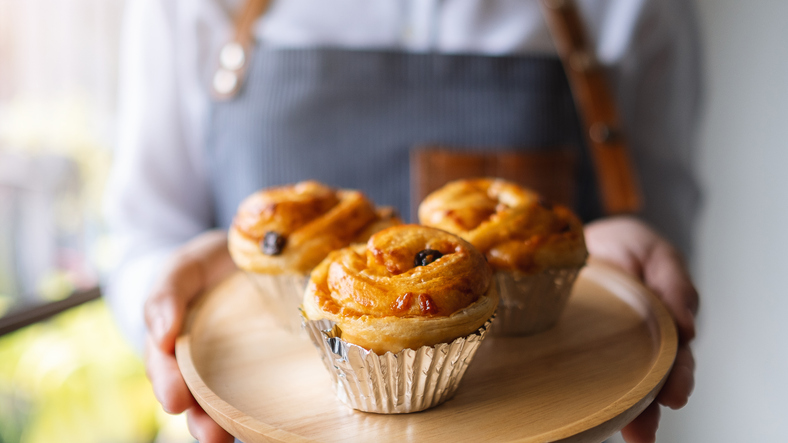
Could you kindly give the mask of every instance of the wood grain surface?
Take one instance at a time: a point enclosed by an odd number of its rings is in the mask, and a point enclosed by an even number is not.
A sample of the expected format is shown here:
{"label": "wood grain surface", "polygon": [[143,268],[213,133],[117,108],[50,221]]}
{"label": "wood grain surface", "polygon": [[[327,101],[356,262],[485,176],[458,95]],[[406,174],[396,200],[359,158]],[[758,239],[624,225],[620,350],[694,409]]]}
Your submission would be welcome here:
{"label": "wood grain surface", "polygon": [[634,418],[655,398],[675,359],[677,340],[675,325],[665,308],[649,291],[618,269],[593,260],[580,275],[568,305],[556,328],[530,338],[486,338],[453,399],[429,411],[400,415],[382,415],[353,411],[337,400],[318,352],[304,334],[296,335],[277,328],[245,274],[236,274],[209,292],[190,310],[190,317],[176,345],[178,363],[191,392],[211,417],[243,442],[367,442],[480,442],[603,441]]}

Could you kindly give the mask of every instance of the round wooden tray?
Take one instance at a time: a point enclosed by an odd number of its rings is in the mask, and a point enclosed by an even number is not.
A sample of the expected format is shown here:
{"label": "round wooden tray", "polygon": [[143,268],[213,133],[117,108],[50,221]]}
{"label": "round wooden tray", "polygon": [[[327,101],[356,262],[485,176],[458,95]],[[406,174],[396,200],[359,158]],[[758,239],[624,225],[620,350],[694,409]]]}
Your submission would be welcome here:
{"label": "round wooden tray", "polygon": [[581,273],[567,307],[555,329],[527,338],[487,338],[470,366],[454,398],[433,409],[414,414],[382,415],[354,411],[338,401],[317,351],[304,334],[297,335],[275,328],[259,297],[244,274],[236,274],[205,295],[190,311],[190,316],[176,346],[177,359],[184,378],[198,402],[215,421],[245,443],[276,441],[299,442],[371,441],[382,442],[507,441],[530,442],[553,441],[602,441],[633,419],[655,398],[674,361],[678,339],[672,318],[655,296],[625,273],[594,260]]}

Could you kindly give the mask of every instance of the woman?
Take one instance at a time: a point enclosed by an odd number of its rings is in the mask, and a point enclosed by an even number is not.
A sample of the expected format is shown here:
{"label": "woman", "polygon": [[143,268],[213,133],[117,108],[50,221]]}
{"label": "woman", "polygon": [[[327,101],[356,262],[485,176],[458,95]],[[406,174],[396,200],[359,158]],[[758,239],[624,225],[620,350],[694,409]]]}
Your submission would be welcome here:
{"label": "woman", "polygon": [[[108,217],[123,250],[123,262],[109,287],[109,300],[129,335],[146,344],[146,364],[157,397],[168,412],[188,411],[191,432],[201,441],[222,441],[229,438],[194,402],[177,369],[172,349],[189,299],[233,270],[223,234],[241,198],[259,188],[313,178],[332,185],[363,189],[377,203],[397,206],[408,220],[408,193],[415,175],[409,164],[414,147],[432,144],[494,156],[502,151],[551,153],[556,146],[568,147],[572,160],[565,165],[577,181],[570,193],[587,225],[586,234],[589,251],[630,271],[663,298],[678,323],[681,337],[680,355],[657,402],[675,409],[685,404],[692,389],[694,365],[688,343],[693,337],[698,298],[677,249],[644,221],[686,250],[697,203],[697,187],[689,172],[691,138],[697,111],[699,67],[691,7],[678,0],[626,1],[583,0],[578,3],[598,56],[610,76],[646,201],[639,217],[603,217],[583,128],[575,108],[572,93],[536,0],[388,0],[276,1],[251,27],[256,44],[245,56],[243,82],[233,98],[220,100],[213,98],[234,88],[216,74],[222,48],[235,34],[232,18],[243,8],[238,0],[136,0],[128,5],[123,47],[120,142],[108,199]],[[622,432],[628,441],[653,441],[660,413],[656,402]]]}

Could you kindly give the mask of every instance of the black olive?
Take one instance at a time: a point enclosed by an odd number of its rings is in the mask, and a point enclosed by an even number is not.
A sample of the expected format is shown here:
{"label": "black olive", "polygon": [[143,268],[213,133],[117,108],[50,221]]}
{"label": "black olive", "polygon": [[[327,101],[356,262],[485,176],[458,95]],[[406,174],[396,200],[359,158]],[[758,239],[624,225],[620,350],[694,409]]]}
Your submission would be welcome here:
{"label": "black olive", "polygon": [[285,246],[286,242],[286,238],[278,233],[274,231],[270,231],[265,234],[263,241],[261,243],[261,249],[264,254],[273,256],[281,253]]}
{"label": "black olive", "polygon": [[436,250],[432,249],[426,249],[421,251],[416,254],[414,262],[414,266],[425,266],[431,263],[440,258],[443,254]]}

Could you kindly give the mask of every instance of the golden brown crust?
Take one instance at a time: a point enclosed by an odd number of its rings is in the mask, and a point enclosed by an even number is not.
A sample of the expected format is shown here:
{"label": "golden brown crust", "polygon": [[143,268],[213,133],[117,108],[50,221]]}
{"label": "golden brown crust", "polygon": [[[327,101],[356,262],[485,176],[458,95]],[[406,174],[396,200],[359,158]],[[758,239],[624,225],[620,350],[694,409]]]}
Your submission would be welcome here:
{"label": "golden brown crust", "polygon": [[[340,248],[360,239],[365,240],[374,230],[401,223],[389,209],[376,210],[373,205],[361,192],[352,190],[336,190],[314,181],[307,181],[291,185],[262,190],[246,198],[240,205],[229,232],[229,249],[236,264],[242,269],[260,273],[307,273],[333,250]],[[283,237],[285,242],[281,252],[274,255],[265,254],[260,247],[267,232],[274,232]]]}
{"label": "golden brown crust", "polygon": [[534,192],[503,180],[486,178],[454,181],[432,193],[419,206],[419,218],[422,224],[447,230],[461,236],[483,252],[494,269],[519,271],[525,273],[535,273],[550,268],[583,266],[588,254],[585,246],[582,222],[565,206],[546,203]]}
{"label": "golden brown crust", "polygon": [[[304,311],[309,320],[328,319],[338,323],[343,332],[343,339],[380,353],[437,344],[473,333],[491,317],[497,304],[497,292],[491,278],[491,270],[482,255],[467,242],[458,237],[441,230],[415,225],[404,225],[386,229],[372,236],[366,245],[356,245],[333,252],[313,270],[304,298]],[[428,249],[438,250],[443,255],[433,262],[423,266],[414,266],[414,259],[419,252]]]}

